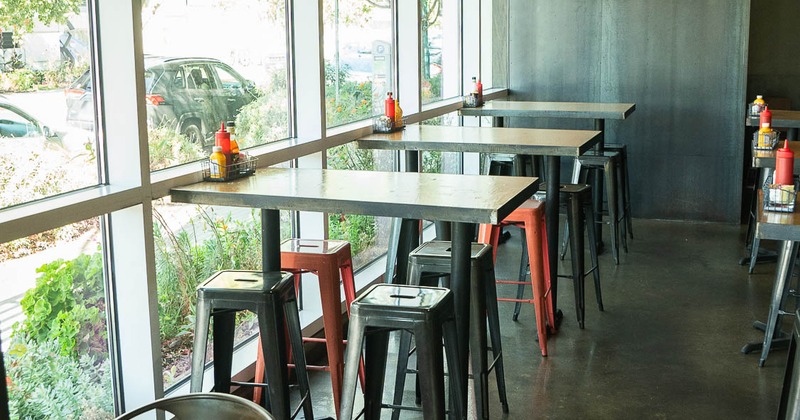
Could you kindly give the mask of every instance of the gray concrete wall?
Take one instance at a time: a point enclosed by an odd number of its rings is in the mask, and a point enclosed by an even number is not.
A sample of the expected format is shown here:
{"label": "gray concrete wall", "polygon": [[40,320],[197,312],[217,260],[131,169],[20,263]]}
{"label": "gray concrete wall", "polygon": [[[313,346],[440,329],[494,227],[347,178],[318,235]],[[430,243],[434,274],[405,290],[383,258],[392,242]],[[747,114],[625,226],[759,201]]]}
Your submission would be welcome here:
{"label": "gray concrete wall", "polygon": [[[513,99],[551,101],[636,102],[636,112],[626,121],[607,123],[606,141],[628,144],[634,217],[703,220],[735,223],[739,221],[743,150],[742,144],[749,14],[749,1],[706,0],[512,0],[510,7],[510,85]],[[516,119],[510,125],[534,127],[591,128],[592,121]]]}

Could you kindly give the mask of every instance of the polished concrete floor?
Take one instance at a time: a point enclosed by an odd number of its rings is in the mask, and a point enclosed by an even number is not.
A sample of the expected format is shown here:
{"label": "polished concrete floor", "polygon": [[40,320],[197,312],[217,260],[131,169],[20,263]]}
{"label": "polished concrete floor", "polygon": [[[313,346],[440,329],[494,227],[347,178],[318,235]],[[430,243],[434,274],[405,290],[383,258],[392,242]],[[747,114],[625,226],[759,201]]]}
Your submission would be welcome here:
{"label": "polished concrete floor", "polygon": [[[629,254],[622,254],[619,266],[614,266],[609,250],[600,256],[605,312],[598,312],[590,277],[587,281],[586,328],[579,330],[574,313],[573,287],[570,280],[560,280],[559,305],[566,316],[557,334],[548,339],[549,357],[541,357],[536,344],[532,306],[524,305],[518,323],[511,320],[512,303],[500,303],[506,375],[510,412],[502,414],[493,375],[490,384],[492,418],[533,419],[771,419],[776,415],[787,351],[774,351],[763,368],[757,366],[758,355],[742,355],[739,350],[745,342],[762,340],[763,334],[751,327],[752,321],[766,318],[775,264],[758,265],[753,276],[736,263],[743,254],[743,229],[738,226],[662,221],[634,220],[635,239],[629,242]],[[520,256],[520,231],[512,229],[512,239],[501,246],[497,270],[498,278],[515,278]],[[328,374],[315,372],[311,377],[315,387],[315,417],[333,416]],[[408,380],[405,403],[413,403],[413,380]],[[513,295],[513,285],[499,288],[500,295]],[[403,418],[422,418],[418,413],[404,413]],[[390,370],[388,383],[393,383],[394,374]],[[562,271],[568,268],[568,255]],[[387,385],[387,396],[393,385]]]}

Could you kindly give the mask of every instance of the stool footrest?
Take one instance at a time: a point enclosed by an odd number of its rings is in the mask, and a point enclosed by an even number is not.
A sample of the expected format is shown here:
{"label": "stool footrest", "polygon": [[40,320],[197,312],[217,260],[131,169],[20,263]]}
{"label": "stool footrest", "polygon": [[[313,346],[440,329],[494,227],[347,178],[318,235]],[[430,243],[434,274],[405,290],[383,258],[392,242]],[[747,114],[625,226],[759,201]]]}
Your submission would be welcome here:
{"label": "stool footrest", "polygon": [[[306,370],[321,371],[330,371],[330,366],[314,365],[306,365]],[[295,364],[287,364],[287,365],[290,369],[294,369],[295,368]]]}
{"label": "stool footrest", "polygon": [[239,381],[230,381],[231,385],[252,387],[267,388],[269,384],[261,383],[247,382]]}
{"label": "stool footrest", "polygon": [[511,284],[518,285],[522,284],[523,285],[528,285],[532,283],[529,281],[525,281],[505,280],[496,280],[496,283],[501,284]]}
{"label": "stool footrest", "polygon": [[507,302],[516,302],[533,304],[537,303],[532,299],[526,299],[506,298],[502,298],[498,297],[497,299],[498,301]]}
{"label": "stool footrest", "polygon": [[381,404],[381,408],[386,408],[396,410],[407,410],[419,412],[421,412],[424,410],[420,407],[391,404]]}

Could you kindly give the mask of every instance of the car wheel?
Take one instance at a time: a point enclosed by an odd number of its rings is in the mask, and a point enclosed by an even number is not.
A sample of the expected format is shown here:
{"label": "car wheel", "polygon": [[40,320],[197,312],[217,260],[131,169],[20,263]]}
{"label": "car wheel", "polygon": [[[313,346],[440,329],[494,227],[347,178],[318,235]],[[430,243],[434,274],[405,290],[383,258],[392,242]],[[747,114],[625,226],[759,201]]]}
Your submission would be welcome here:
{"label": "car wheel", "polygon": [[202,131],[200,129],[195,123],[191,123],[184,126],[182,131],[184,136],[186,136],[188,140],[192,143],[202,146],[204,142]]}

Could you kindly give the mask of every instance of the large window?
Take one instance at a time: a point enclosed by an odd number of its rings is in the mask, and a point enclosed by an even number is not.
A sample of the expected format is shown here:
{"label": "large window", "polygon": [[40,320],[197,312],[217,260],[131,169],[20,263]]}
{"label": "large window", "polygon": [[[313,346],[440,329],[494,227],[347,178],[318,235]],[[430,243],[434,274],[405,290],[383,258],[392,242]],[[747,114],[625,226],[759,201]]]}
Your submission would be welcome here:
{"label": "large window", "polygon": [[143,48],[145,55],[145,87],[151,168],[154,170],[207,157],[214,143],[214,134],[224,122],[233,121],[236,125],[236,137],[241,149],[289,137],[285,3],[280,1],[243,0],[215,0],[207,1],[165,2],[161,1],[144,2],[142,13]]}
{"label": "large window", "polygon": [[5,274],[0,280],[0,333],[7,366],[11,418],[86,418],[101,419],[114,417],[110,362],[106,321],[106,298],[98,219],[91,219],[3,244],[0,248],[0,268]]}
{"label": "large window", "polygon": [[[0,126],[0,146],[3,150],[0,160],[0,183],[3,187],[0,196],[0,208],[14,205],[98,184],[98,170],[93,129],[95,122],[95,108],[91,98],[91,83],[88,17],[85,7],[54,14],[46,22],[24,21],[24,10],[36,8],[19,6],[19,15],[13,15],[7,25],[3,23],[0,54]],[[80,87],[83,82],[88,85],[88,90]]]}
{"label": "large window", "polygon": [[393,90],[394,71],[393,66],[392,19],[391,2],[387,0],[324,0],[324,23],[325,93],[327,127],[333,127],[355,121],[367,119],[374,115],[383,113],[383,102],[388,92]]}
{"label": "large window", "polygon": [[[460,10],[490,3],[452,0],[334,0],[312,1],[258,0],[152,0],[130,3],[127,8],[100,0],[56,0],[0,9],[0,142],[5,146],[0,169],[0,267],[7,275],[0,279],[0,332],[10,388],[14,418],[113,418],[123,403],[128,410],[169,394],[184,392],[191,354],[196,285],[218,269],[260,269],[261,263],[259,210],[170,204],[169,189],[195,180],[198,161],[207,157],[220,123],[234,121],[240,146],[259,158],[261,166],[290,161],[313,167],[323,166],[323,155],[329,168],[395,171],[398,153],[357,150],[349,142],[368,130],[360,125],[345,125],[382,113],[386,92],[393,91],[411,120],[440,115],[453,104],[436,102],[459,96],[462,83]],[[353,244],[355,267],[364,267],[387,251],[389,219],[352,215],[282,214],[281,236],[344,238]],[[460,172],[460,155],[422,154],[424,171]],[[313,280],[304,282],[305,307],[301,313],[303,325],[316,325],[319,313]],[[238,317],[237,343],[253,336],[255,321],[246,315]],[[236,347],[237,370],[253,361],[251,342]],[[374,280],[378,274],[368,269],[356,274],[359,284]],[[329,134],[317,124],[323,117],[335,131]],[[446,116],[431,121],[442,125],[459,121]],[[393,66],[402,56],[403,75]]]}

